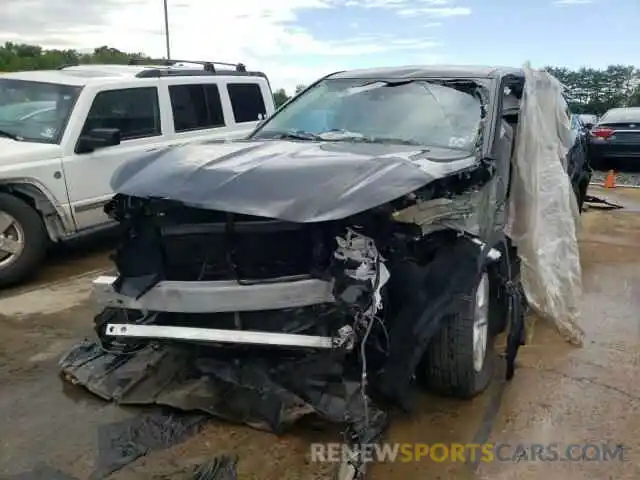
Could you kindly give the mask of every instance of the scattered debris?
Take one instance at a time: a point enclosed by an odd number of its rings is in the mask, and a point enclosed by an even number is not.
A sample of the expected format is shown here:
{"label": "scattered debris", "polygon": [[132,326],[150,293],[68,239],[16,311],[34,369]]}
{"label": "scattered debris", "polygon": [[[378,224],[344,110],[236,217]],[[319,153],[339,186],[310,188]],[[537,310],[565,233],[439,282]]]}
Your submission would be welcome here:
{"label": "scattered debris", "polygon": [[152,451],[163,449],[182,442],[197,433],[207,417],[202,415],[191,415],[161,412],[149,414],[98,427],[98,449],[95,469],[89,478],[93,480],[100,480],[115,472]]}
{"label": "scattered debris", "polygon": [[[223,356],[218,349],[185,347],[180,345],[153,345],[131,356],[104,353],[98,343],[88,342],[74,348],[61,362],[62,374],[71,383],[80,384],[105,400],[114,400],[123,405],[163,405],[187,411],[200,411],[231,421],[243,423],[259,429],[281,433],[296,420],[311,413],[316,413],[334,422],[343,422],[349,417],[361,429],[364,415],[359,383],[345,381],[344,355],[333,352],[321,352],[301,358],[267,351],[261,354],[254,349],[235,353],[233,357]],[[371,416],[381,422],[369,436],[374,437],[384,428],[384,417],[371,408]]]}
{"label": "scattered debris", "polygon": [[592,209],[605,210],[609,210],[622,209],[625,208],[621,205],[613,203],[605,199],[590,195],[586,195],[584,200],[587,205]]}
{"label": "scattered debris", "polygon": [[238,456],[220,456],[198,467],[195,472],[193,480],[237,480],[237,466]]}

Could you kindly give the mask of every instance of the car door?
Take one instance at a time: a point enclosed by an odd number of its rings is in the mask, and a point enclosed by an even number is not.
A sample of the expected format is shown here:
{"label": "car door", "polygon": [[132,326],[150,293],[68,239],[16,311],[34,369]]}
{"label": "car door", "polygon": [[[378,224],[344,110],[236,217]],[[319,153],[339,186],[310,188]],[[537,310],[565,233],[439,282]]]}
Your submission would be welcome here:
{"label": "car door", "polygon": [[[113,173],[124,163],[146,151],[151,150],[159,145],[162,139],[162,127],[158,86],[138,83],[132,85],[113,87],[105,86],[96,91],[92,102],[86,106],[86,112],[73,128],[71,143],[73,150],[66,155],[63,162],[69,200],[78,231],[85,230],[110,222],[103,210],[105,203],[114,195],[110,183]],[[98,149],[88,153],[80,153],[77,147],[79,137],[96,128],[116,128],[120,130],[121,144]]]}

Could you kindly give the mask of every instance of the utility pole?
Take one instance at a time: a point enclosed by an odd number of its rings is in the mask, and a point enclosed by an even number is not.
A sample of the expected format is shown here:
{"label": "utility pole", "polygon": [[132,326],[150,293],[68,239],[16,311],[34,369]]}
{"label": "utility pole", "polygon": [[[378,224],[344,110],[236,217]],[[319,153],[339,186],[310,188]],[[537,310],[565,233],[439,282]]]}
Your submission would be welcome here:
{"label": "utility pole", "polygon": [[168,11],[168,6],[167,4],[168,0],[163,0],[164,12],[165,33],[166,47],[166,54],[167,60],[171,60],[170,47],[170,36],[169,32]]}

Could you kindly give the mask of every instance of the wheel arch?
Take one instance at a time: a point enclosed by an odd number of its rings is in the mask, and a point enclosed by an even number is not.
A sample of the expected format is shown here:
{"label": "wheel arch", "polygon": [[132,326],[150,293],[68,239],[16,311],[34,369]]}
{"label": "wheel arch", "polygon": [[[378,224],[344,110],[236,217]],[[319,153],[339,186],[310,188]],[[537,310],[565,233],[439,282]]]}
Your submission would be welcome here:
{"label": "wheel arch", "polygon": [[38,212],[42,219],[50,240],[56,242],[70,234],[74,229],[74,224],[70,214],[60,205],[56,201],[53,195],[42,185],[34,179],[26,178],[11,178],[9,179],[0,179],[0,192],[11,194],[29,205]]}

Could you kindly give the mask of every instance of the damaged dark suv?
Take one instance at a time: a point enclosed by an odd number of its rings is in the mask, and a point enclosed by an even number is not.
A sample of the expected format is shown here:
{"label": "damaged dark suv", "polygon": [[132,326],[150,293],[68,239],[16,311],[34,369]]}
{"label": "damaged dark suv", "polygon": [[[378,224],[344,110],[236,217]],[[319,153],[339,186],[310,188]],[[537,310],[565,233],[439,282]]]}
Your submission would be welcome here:
{"label": "damaged dark suv", "polygon": [[[491,380],[495,363],[493,338],[508,329],[507,375],[511,377],[516,350],[524,341],[524,296],[517,245],[509,235],[509,217],[523,202],[510,209],[510,198],[523,182],[515,182],[518,135],[529,138],[536,112],[523,128],[521,111],[527,100],[524,69],[427,67],[346,71],[324,77],[284,105],[245,140],[184,145],[158,151],[125,166],[112,180],[116,196],[107,207],[107,213],[122,224],[123,239],[114,256],[118,277],[100,277],[94,282],[96,298],[105,309],[95,320],[103,354],[116,355],[187,344],[201,375],[253,392],[289,391],[306,406],[335,420],[351,422],[362,440],[371,418],[370,396],[403,404],[414,380],[437,392],[467,398],[482,392]],[[571,183],[565,171],[553,195],[565,211],[577,211]],[[352,385],[362,402],[336,401],[331,377]],[[81,383],[89,384],[94,373],[83,375],[78,355],[69,357],[64,368]],[[210,411],[231,418],[236,402],[221,409],[219,400],[207,402]],[[588,165],[574,155],[570,171],[588,171]],[[261,423],[245,410],[234,418],[253,424]],[[557,157],[553,172],[567,170],[566,159]],[[179,402],[174,395],[172,405],[192,409],[195,402]],[[554,92],[548,95],[562,112],[567,110]],[[115,397],[102,383],[102,396]],[[554,141],[562,146],[562,131]],[[156,391],[148,401],[159,401]]]}

